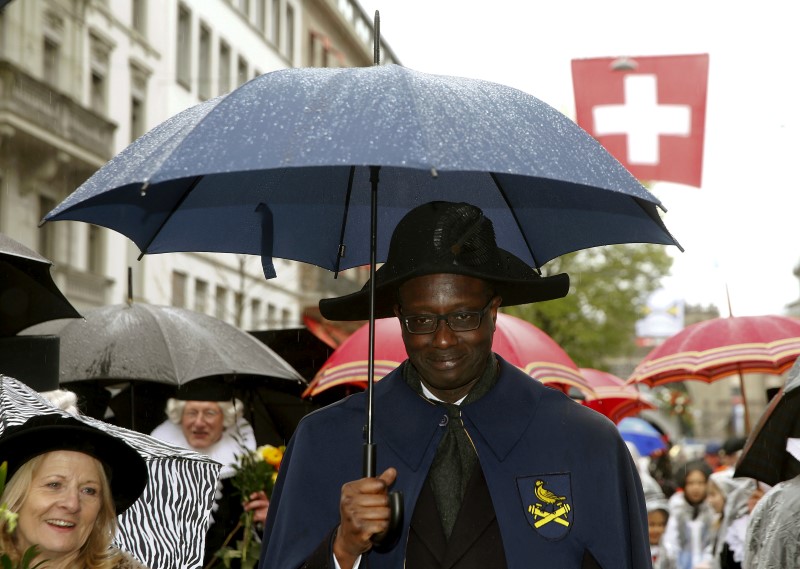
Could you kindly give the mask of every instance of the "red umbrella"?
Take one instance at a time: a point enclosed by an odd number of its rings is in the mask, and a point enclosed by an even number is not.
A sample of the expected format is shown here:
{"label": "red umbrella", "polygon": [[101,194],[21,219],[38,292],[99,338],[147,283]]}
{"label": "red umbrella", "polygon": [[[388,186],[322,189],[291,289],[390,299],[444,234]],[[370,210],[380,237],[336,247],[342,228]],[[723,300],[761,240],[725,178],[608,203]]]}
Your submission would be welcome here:
{"label": "red umbrella", "polygon": [[632,385],[628,385],[624,380],[610,373],[590,368],[580,368],[581,374],[595,393],[586,396],[585,405],[605,415],[616,424],[626,417],[635,415],[643,410],[657,408],[647,395],[642,393]]}
{"label": "red umbrella", "polygon": [[750,422],[744,390],[743,373],[763,373],[779,375],[789,369],[800,354],[800,320],[786,316],[766,315],[717,318],[690,325],[650,352],[635,369],[628,382],[642,382],[652,386],[684,380],[697,380],[709,383],[738,374],[745,403],[745,419],[748,431]]}
{"label": "red umbrella", "polygon": [[[560,346],[536,326],[518,318],[498,312],[497,327],[494,335],[493,348],[495,352],[536,379],[566,392],[570,387],[574,387],[589,395],[592,390],[580,373],[577,366]],[[368,377],[368,326],[364,325],[355,332],[333,352],[304,392],[303,396],[314,396],[334,386],[347,384],[365,388]],[[399,321],[393,317],[375,321],[375,346],[374,379],[378,380],[389,373],[407,358]]]}

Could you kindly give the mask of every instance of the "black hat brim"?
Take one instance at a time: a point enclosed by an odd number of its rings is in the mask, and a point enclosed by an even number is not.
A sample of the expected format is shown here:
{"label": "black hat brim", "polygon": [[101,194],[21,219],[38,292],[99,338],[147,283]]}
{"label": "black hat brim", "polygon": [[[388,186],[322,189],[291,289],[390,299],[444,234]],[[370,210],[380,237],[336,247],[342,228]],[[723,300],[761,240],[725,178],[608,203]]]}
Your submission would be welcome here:
{"label": "black hat brim", "polygon": [[[457,274],[477,278],[488,282],[496,294],[502,298],[501,306],[511,306],[556,299],[566,296],[569,290],[569,276],[564,273],[546,277],[541,277],[517,257],[507,251],[499,249],[499,266],[495,267],[459,265],[424,264],[407,271],[397,274],[391,274],[392,266],[388,263],[376,270],[375,318],[385,318],[394,316],[393,308],[396,303],[396,292],[399,286],[413,278],[433,274]],[[369,281],[361,290],[341,297],[321,300],[319,304],[320,312],[326,319],[344,321],[369,320]]]}
{"label": "black hat brim", "polygon": [[0,460],[8,462],[7,476],[9,480],[18,469],[32,458],[51,451],[66,450],[81,452],[98,459],[106,468],[117,515],[129,508],[139,497],[145,488],[149,477],[146,463],[139,453],[122,440],[77,420],[57,415],[45,415],[33,418],[19,427],[9,427],[0,439]]}

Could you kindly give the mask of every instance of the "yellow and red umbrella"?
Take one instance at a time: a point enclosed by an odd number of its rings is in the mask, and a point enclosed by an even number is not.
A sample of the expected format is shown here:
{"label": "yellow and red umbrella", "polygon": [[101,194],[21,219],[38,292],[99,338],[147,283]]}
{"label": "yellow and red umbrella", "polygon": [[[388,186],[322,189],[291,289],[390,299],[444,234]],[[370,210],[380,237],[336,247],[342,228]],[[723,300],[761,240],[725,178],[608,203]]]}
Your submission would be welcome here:
{"label": "yellow and red umbrella", "polygon": [[591,368],[580,368],[580,372],[594,392],[587,395],[584,404],[606,416],[617,424],[624,418],[638,414],[641,410],[655,409],[656,405],[650,400],[649,396],[639,391],[635,386],[627,384],[624,380],[611,373]]}
{"label": "yellow and red umbrella", "polygon": [[[695,380],[709,383],[739,374],[743,397],[745,401],[743,373],[761,373],[780,375],[790,368],[800,354],[800,319],[777,315],[759,316],[723,317],[704,321],[688,326],[651,351],[639,364],[628,379],[628,383],[639,382],[654,386],[685,380]],[[749,419],[745,402],[746,422],[749,431]]]}
{"label": "yellow and red umbrella", "polygon": [[[539,381],[566,392],[574,386],[588,396],[592,390],[569,355],[547,334],[529,322],[503,313],[498,313],[496,330],[494,335],[493,350],[502,357]],[[303,397],[313,397],[335,386],[350,385],[364,389],[368,379],[368,325],[363,325],[337,348],[316,375],[304,393]],[[378,380],[386,375],[407,358],[399,321],[394,318],[376,320],[375,328],[374,380]]]}

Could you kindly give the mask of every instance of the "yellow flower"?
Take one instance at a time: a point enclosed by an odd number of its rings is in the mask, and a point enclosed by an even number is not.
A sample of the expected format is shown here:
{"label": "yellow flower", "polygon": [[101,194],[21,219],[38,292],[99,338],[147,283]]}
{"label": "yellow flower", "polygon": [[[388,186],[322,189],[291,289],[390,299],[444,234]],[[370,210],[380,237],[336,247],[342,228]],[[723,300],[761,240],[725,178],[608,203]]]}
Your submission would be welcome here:
{"label": "yellow flower", "polygon": [[271,445],[263,445],[259,450],[261,455],[266,462],[276,468],[280,466],[281,461],[283,457],[283,449],[286,447],[275,447]]}

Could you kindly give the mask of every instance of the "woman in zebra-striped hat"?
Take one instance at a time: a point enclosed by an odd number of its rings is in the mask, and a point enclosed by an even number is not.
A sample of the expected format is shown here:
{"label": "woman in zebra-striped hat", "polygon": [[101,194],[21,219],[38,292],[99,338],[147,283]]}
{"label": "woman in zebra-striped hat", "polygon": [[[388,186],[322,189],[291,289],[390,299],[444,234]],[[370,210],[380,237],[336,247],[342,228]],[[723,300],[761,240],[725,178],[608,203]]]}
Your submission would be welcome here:
{"label": "woman in zebra-striped hat", "polygon": [[42,562],[49,569],[146,569],[129,554],[111,546],[117,527],[117,516],[131,506],[139,497],[147,484],[148,476],[147,466],[141,456],[125,442],[73,418],[55,414],[46,414],[31,418],[22,425],[8,427],[0,438],[0,461],[6,461],[8,481],[0,500],[16,518],[16,528],[7,517],[0,518],[0,552],[16,565],[30,547],[36,546],[39,552],[29,566]]}

